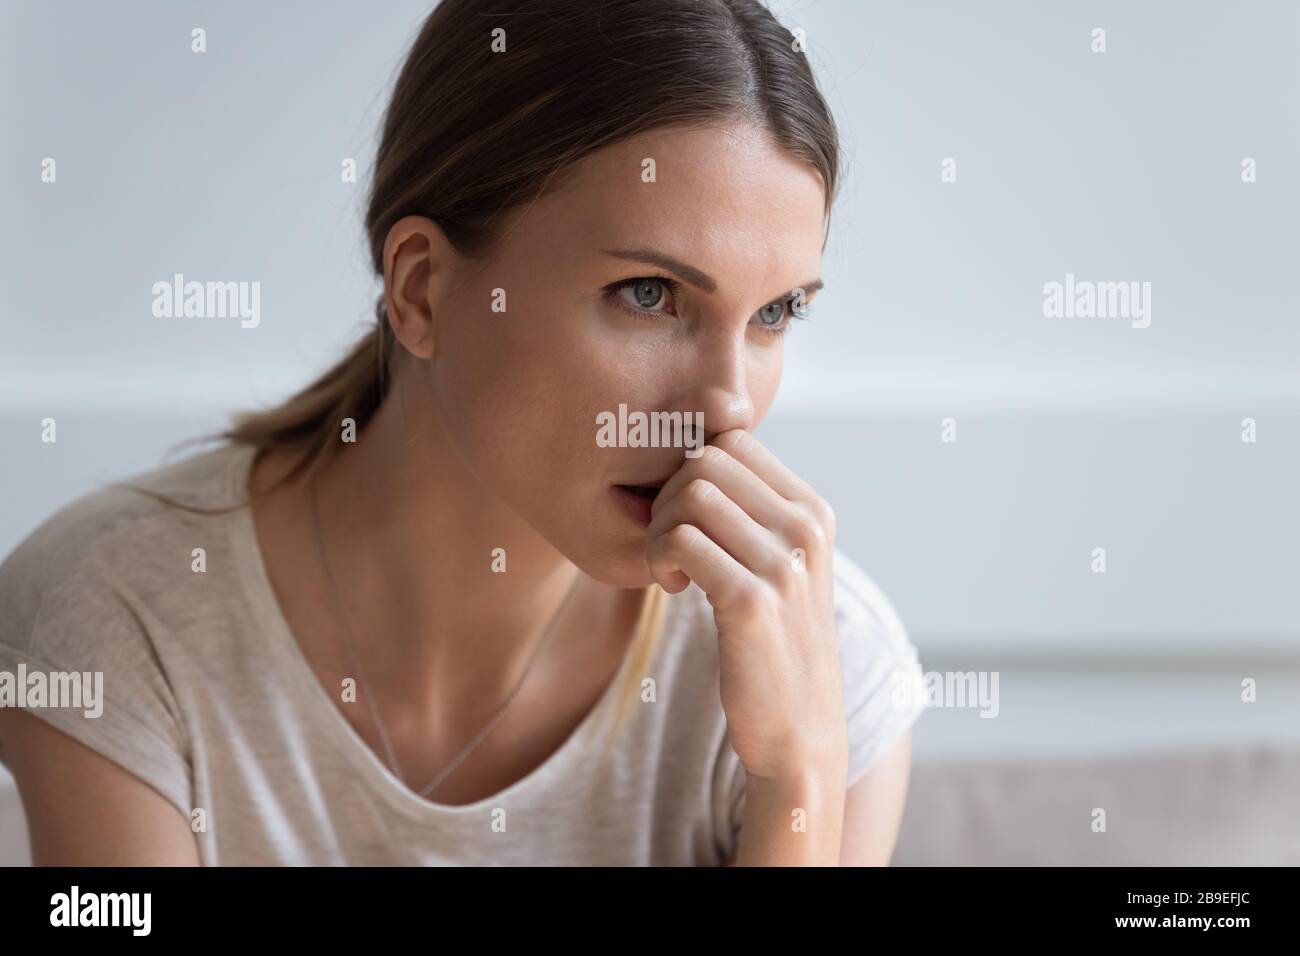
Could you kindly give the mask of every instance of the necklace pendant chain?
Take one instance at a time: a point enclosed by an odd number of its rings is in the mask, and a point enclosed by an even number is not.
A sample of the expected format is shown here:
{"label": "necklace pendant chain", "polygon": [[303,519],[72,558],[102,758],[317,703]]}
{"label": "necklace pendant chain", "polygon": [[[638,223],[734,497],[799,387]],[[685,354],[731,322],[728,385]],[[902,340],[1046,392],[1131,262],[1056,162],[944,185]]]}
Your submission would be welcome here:
{"label": "necklace pendant chain", "polygon": [[[342,624],[343,642],[357,676],[384,749],[385,758],[393,774],[406,786],[410,786],[397,761],[394,749],[381,717],[376,697],[371,691],[370,686],[355,650],[351,627],[345,611],[339,589],[326,555],[320,525],[315,475],[309,479],[309,493],[313,536],[320,563],[325,575],[333,604]],[[524,671],[501,707],[476,737],[417,793],[422,797],[427,797],[464,762],[500,721],[520,691],[543,645],[549,638],[577,588],[581,573],[579,571],[559,607],[532,651]]]}

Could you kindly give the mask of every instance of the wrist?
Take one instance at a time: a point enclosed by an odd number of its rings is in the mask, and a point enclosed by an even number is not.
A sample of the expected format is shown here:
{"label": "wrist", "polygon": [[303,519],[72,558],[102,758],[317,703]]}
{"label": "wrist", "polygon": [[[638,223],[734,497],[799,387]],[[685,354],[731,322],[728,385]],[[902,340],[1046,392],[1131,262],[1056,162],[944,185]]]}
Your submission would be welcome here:
{"label": "wrist", "polygon": [[847,760],[830,758],[808,763],[775,777],[747,777],[745,802],[737,860],[739,865],[834,866],[839,862],[846,788]]}
{"label": "wrist", "polygon": [[783,757],[765,761],[763,767],[755,769],[746,766],[747,778],[752,781],[763,780],[793,788],[801,786],[812,786],[823,780],[833,780],[837,774],[847,774],[848,750],[847,732],[832,735],[820,734],[816,740],[783,748]]}
{"label": "wrist", "polygon": [[846,791],[847,769],[847,755],[832,754],[808,759],[795,764],[775,776],[754,776],[746,773],[746,791],[815,803],[819,803],[833,796],[842,801]]}

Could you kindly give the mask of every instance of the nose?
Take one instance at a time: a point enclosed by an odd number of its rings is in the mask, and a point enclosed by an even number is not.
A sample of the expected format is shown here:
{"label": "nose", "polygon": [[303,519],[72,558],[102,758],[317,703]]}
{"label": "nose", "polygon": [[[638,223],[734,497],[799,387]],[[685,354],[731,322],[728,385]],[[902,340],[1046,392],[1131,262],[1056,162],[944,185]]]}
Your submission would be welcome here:
{"label": "nose", "polygon": [[719,330],[714,334],[703,336],[696,341],[691,366],[687,371],[687,393],[682,404],[689,410],[702,413],[706,443],[719,433],[737,428],[747,430],[754,426],[755,408],[749,391],[748,354],[743,330],[737,335],[734,330]]}

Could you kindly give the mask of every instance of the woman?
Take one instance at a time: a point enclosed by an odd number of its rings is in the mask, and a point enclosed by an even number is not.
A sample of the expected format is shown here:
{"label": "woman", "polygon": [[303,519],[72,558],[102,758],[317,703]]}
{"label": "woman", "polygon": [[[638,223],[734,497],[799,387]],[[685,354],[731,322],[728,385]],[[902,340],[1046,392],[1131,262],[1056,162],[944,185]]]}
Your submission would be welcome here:
{"label": "woman", "polygon": [[[93,493],[62,510],[24,541],[0,571],[0,660],[8,668],[105,672],[103,717],[57,708],[0,711],[0,745],[25,800],[36,863],[199,864],[886,864],[893,849],[905,794],[914,706],[893,703],[898,679],[918,676],[915,652],[884,597],[835,547],[832,509],[751,434],[776,398],[786,334],[810,313],[839,170],[835,127],[798,44],[755,0],[549,0],[508,5],[446,0],[429,17],[408,56],[385,117],[366,219],[374,267],[384,281],[374,329],[331,371],[277,409],[240,417],[219,447]],[[680,414],[681,430],[662,442],[599,425],[624,412]]]}

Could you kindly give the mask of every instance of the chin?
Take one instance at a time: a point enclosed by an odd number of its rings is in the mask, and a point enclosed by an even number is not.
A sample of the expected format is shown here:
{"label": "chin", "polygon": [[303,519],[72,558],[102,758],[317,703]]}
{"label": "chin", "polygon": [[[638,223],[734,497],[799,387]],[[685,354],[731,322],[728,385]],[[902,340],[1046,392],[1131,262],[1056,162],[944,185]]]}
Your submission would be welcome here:
{"label": "chin", "polygon": [[566,541],[563,546],[557,541],[552,542],[579,570],[592,579],[608,586],[620,588],[642,588],[656,583],[646,563],[644,533],[629,533],[626,528],[616,527],[599,528],[589,519],[585,525],[586,534],[580,539]]}
{"label": "chin", "polygon": [[643,588],[656,583],[646,563],[646,543],[645,528],[649,523],[649,506],[623,500],[610,488],[604,492],[605,498],[594,503],[585,496],[569,511],[567,501],[562,513],[574,515],[573,520],[564,520],[554,506],[543,522],[533,523],[533,527],[541,531],[553,546],[590,578],[608,586],[623,588]]}
{"label": "chin", "polygon": [[591,547],[598,539],[587,539],[580,554],[569,556],[571,561],[587,576],[605,585],[621,588],[642,588],[656,583],[645,561],[645,544],[642,538],[633,542],[621,543],[610,542],[606,547]]}
{"label": "chin", "polygon": [[656,583],[645,561],[644,547],[617,563],[612,563],[609,567],[613,573],[607,573],[602,582],[616,587],[641,589]]}

